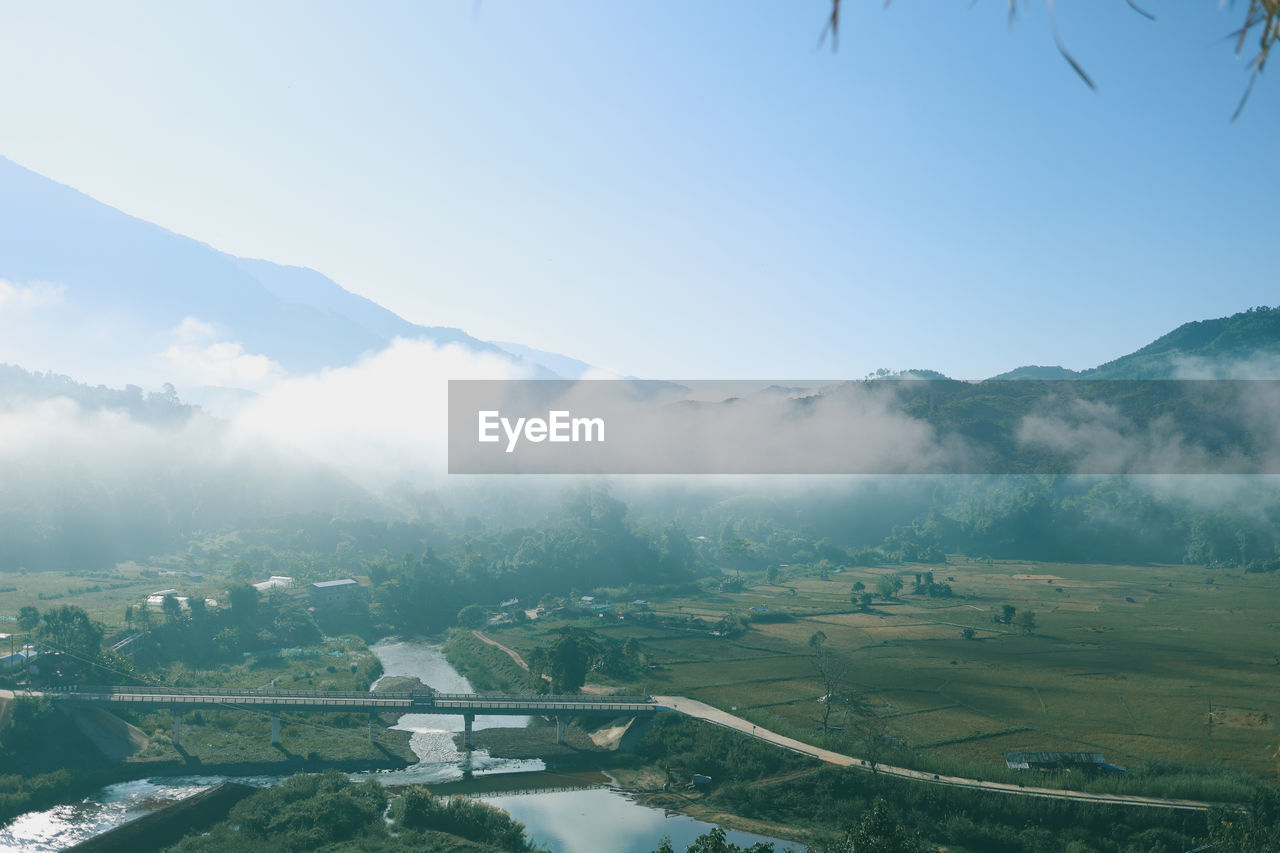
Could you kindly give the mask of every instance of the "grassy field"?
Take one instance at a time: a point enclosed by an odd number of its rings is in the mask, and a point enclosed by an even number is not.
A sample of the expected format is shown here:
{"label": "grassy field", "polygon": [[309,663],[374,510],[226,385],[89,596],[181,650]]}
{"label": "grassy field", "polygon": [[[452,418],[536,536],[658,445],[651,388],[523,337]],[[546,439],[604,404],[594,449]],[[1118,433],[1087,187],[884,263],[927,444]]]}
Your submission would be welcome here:
{"label": "grassy field", "polygon": [[[576,622],[615,639],[636,638],[653,666],[627,686],[697,698],[813,741],[820,737],[821,688],[807,640],[818,629],[848,672],[843,693],[859,701],[834,708],[831,722],[852,730],[871,713],[886,736],[903,739],[918,757],[940,767],[951,763],[1003,776],[1003,752],[1052,750],[1102,752],[1111,763],[1135,767],[1165,760],[1237,770],[1275,780],[1280,642],[1280,578],[1264,574],[1234,574],[1185,566],[1117,566],[966,561],[958,558],[944,566],[849,570],[826,579],[799,577],[730,594],[718,592],[649,604],[665,625],[644,625],[615,615],[578,617]],[[907,583],[896,601],[875,600],[870,613],[855,613],[849,598],[857,580],[872,590],[883,575],[900,575]],[[710,636],[711,625],[727,614],[748,614],[753,606],[791,614],[790,621],[760,622],[727,638]],[[562,621],[551,619],[489,632],[503,643],[526,652]],[[911,594],[915,572],[928,570],[956,590],[948,600]],[[1033,631],[992,621],[1006,603],[1036,614]],[[700,621],[676,625],[690,615]]]}
{"label": "grassy field", "polygon": [[0,632],[10,632],[20,608],[29,605],[44,611],[63,604],[81,607],[93,618],[111,628],[123,627],[126,606],[140,604],[149,593],[177,587],[183,595],[198,594],[216,597],[224,595],[225,580],[213,577],[197,583],[184,576],[162,575],[165,570],[128,563],[109,570],[91,572],[65,571],[28,572],[24,571],[0,573],[0,621]]}

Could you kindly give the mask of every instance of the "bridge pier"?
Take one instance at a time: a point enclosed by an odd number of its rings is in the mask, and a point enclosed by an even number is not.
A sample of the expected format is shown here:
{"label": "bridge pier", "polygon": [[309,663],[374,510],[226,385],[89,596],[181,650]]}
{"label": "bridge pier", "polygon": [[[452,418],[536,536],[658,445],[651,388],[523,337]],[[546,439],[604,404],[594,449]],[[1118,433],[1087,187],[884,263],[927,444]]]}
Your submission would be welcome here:
{"label": "bridge pier", "polygon": [[558,715],[555,717],[556,725],[556,743],[559,744],[563,743],[565,730],[564,718]]}
{"label": "bridge pier", "polygon": [[467,713],[463,715],[464,721],[464,734],[463,745],[465,750],[469,752],[473,749],[473,744],[472,737],[475,714],[471,713]]}
{"label": "bridge pier", "polygon": [[271,717],[271,745],[276,746],[281,744],[280,735],[280,720],[278,711],[273,711]]}
{"label": "bridge pier", "polygon": [[376,744],[376,730],[375,728],[376,714],[371,711],[368,718],[369,722],[368,735],[370,744]]}
{"label": "bridge pier", "polygon": [[177,707],[171,705],[172,732],[171,739],[172,745],[176,747],[180,745],[179,730],[179,713]]}

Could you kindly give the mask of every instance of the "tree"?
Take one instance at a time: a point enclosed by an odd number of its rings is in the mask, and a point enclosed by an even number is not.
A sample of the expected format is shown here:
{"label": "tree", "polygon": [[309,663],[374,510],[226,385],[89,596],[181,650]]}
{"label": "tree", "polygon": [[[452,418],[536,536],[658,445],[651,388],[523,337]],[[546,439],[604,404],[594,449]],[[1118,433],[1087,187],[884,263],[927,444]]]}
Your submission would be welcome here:
{"label": "tree", "polygon": [[[104,630],[100,624],[94,622],[82,608],[64,605],[45,612],[38,636],[51,647],[82,663],[95,661],[100,653]],[[71,669],[79,668],[72,664]]]}
{"label": "tree", "polygon": [[246,560],[239,560],[232,565],[230,573],[231,580],[237,584],[248,584],[252,581],[253,575],[253,567]]}
{"label": "tree", "polygon": [[169,623],[180,621],[181,616],[181,605],[176,596],[172,594],[166,594],[162,600],[162,609]]}
{"label": "tree", "polygon": [[21,630],[28,632],[32,631],[39,625],[40,619],[39,611],[33,606],[28,605],[21,608],[19,612],[18,620],[18,624]]}
{"label": "tree", "polygon": [[1003,604],[1001,610],[999,621],[1005,624],[1010,624],[1013,620],[1017,610],[1015,606],[1008,604]]}
{"label": "tree", "polygon": [[966,627],[961,630],[961,637],[966,640],[973,640],[976,636],[976,632],[974,628],[970,627]]}
{"label": "tree", "polygon": [[904,582],[898,577],[894,576],[892,577],[882,577],[877,583],[877,590],[882,599],[893,599],[902,588]]}
{"label": "tree", "polygon": [[[707,832],[699,836],[689,845],[685,849],[685,853],[774,853],[774,844],[767,842],[758,842],[747,847],[742,847],[727,840],[725,830],[717,825]],[[664,837],[659,846],[653,853],[676,853],[669,837]]]}
{"label": "tree", "polygon": [[484,623],[486,616],[486,612],[482,606],[473,603],[462,608],[457,615],[457,621],[459,626],[470,628],[474,628],[478,627]]}
{"label": "tree", "polygon": [[246,584],[240,584],[229,588],[228,597],[232,616],[235,622],[242,625],[248,625],[256,619],[259,599],[259,591],[253,586]]}
{"label": "tree", "polygon": [[304,646],[320,641],[322,635],[311,614],[295,601],[289,600],[277,608],[272,626],[280,643],[290,646]]}
{"label": "tree", "polygon": [[829,730],[830,720],[833,705],[845,701],[841,694],[846,679],[847,671],[844,663],[835,656],[827,644],[828,639],[824,632],[818,630],[809,638],[809,646],[814,657],[815,666],[823,692],[819,701],[822,706],[821,726],[824,733]]}
{"label": "tree", "polygon": [[884,799],[877,799],[870,810],[864,813],[857,827],[850,831],[843,842],[832,848],[833,853],[929,853],[935,849],[926,844],[918,831],[909,830],[898,822],[892,810]]}
{"label": "tree", "polygon": [[1035,615],[1033,611],[1025,609],[1019,612],[1017,619],[1019,625],[1024,633],[1031,633],[1036,627]]}
{"label": "tree", "polygon": [[545,658],[551,680],[551,690],[558,694],[576,693],[583,685],[592,660],[600,651],[598,644],[585,632],[578,629],[565,629],[547,651]]}

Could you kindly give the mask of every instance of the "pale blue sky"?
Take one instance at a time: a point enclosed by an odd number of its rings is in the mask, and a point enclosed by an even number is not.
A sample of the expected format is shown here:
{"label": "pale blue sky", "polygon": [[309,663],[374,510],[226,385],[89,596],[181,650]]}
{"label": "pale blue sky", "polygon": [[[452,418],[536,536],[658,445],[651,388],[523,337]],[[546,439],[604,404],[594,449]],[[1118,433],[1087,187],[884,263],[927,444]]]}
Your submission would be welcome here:
{"label": "pale blue sky", "polygon": [[1225,37],[1244,11],[1208,1],[1145,0],[1161,20],[1151,24],[1117,1],[1058,4],[1063,39],[1100,85],[1092,94],[1055,52],[1044,5],[1031,1],[1010,30],[1004,0],[846,2],[839,53],[815,49],[828,2],[658,2],[20,2],[0,1],[0,154],[130,213],[233,253],[312,267],[413,320],[564,353],[602,366],[650,377],[856,377],[878,368],[927,367],[976,378],[1029,362],[1084,368],[1130,351],[1182,322],[1280,302],[1275,280],[1280,89],[1264,75],[1240,121],[1227,123],[1248,78]]}

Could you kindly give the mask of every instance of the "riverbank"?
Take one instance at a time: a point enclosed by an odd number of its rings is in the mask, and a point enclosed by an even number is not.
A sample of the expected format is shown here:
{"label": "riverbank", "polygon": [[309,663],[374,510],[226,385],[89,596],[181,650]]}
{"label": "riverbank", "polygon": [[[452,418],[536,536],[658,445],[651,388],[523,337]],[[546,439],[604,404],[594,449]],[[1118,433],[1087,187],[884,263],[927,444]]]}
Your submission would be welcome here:
{"label": "riverbank", "polygon": [[229,782],[224,782],[210,789],[180,800],[158,811],[143,816],[68,848],[67,853],[108,853],[121,850],[158,850],[173,844],[189,833],[201,831],[226,818],[232,807],[258,790],[252,786]]}
{"label": "riverbank", "polygon": [[655,763],[639,763],[634,766],[615,766],[604,771],[616,789],[624,792],[637,803],[645,807],[680,813],[698,820],[753,834],[764,835],[809,846],[829,840],[830,834],[795,825],[750,818],[727,812],[706,801],[707,794],[696,790],[672,790],[671,775]]}
{"label": "riverbank", "polygon": [[516,778],[486,777],[439,789],[438,793],[491,794],[506,790],[534,790],[558,787],[589,787],[588,779],[622,793],[639,805],[744,832],[809,846],[830,840],[831,832],[753,818],[728,812],[708,800],[705,792],[687,788],[690,782],[689,773],[670,773],[656,762],[647,761],[630,751],[647,727],[648,720],[613,720],[588,729],[576,723],[565,726],[563,742],[556,743],[556,725],[535,718],[528,727],[479,730],[473,734],[474,745],[496,758],[518,759],[541,758],[549,770],[530,774],[510,774]]}

